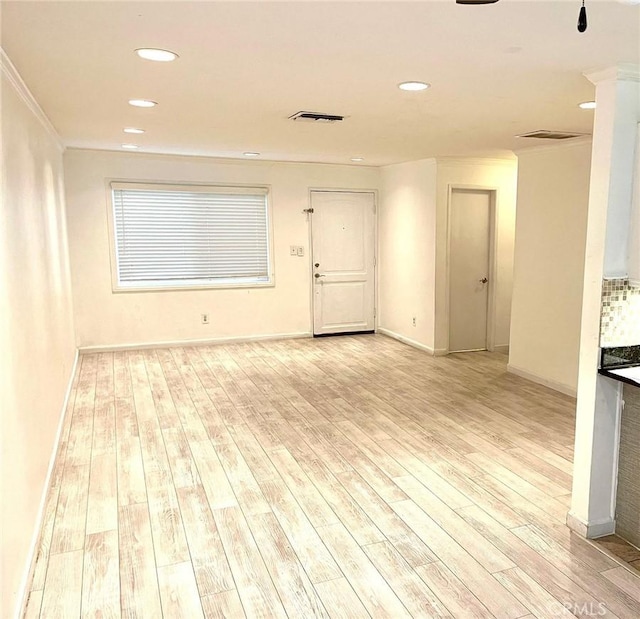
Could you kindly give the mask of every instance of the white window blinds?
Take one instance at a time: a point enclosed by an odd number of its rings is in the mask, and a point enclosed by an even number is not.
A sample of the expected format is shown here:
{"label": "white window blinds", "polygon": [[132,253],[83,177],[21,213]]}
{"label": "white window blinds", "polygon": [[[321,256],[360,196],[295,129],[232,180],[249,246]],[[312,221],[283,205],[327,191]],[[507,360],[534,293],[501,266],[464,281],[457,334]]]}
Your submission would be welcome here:
{"label": "white window blinds", "polygon": [[188,286],[265,284],[270,282],[267,191],[260,188],[216,188],[206,187],[133,185],[112,183],[113,203],[113,222],[116,250],[118,288],[155,288]]}

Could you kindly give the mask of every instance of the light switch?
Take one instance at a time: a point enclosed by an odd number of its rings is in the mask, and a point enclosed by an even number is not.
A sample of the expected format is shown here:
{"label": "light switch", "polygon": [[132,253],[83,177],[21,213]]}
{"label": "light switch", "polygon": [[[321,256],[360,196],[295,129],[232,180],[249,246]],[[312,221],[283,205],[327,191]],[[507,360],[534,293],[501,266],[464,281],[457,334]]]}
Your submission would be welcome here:
{"label": "light switch", "polygon": [[297,249],[297,255],[300,256],[304,256],[304,246],[298,246]]}
{"label": "light switch", "polygon": [[298,255],[298,247],[296,246],[290,246],[290,255],[294,256]]}

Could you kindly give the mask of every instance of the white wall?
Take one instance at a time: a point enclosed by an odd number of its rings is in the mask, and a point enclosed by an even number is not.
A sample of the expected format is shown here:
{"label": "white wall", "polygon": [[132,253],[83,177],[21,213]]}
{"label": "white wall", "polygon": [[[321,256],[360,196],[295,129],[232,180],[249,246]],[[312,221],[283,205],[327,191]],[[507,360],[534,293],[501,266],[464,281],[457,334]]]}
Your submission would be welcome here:
{"label": "white wall", "polygon": [[39,519],[40,506],[75,355],[63,193],[62,154],[56,138],[12,66],[0,49],[2,68],[2,198],[0,220],[0,314],[3,318],[0,345],[0,401],[2,408],[1,452],[2,488],[2,521],[1,617],[12,617],[17,612]]}
{"label": "white wall", "polygon": [[515,372],[574,395],[577,385],[583,281],[591,154],[591,143],[587,141],[518,152],[518,193],[515,260],[509,368]]}
{"label": "white wall", "polygon": [[[434,347],[436,214],[436,160],[430,159],[382,167],[382,191],[379,221],[379,303],[380,307],[379,325],[382,330],[409,340],[432,351]],[[412,323],[412,317],[416,317],[416,327]]]}
{"label": "white wall", "polygon": [[469,187],[496,190],[497,223],[495,245],[495,256],[496,271],[494,275],[495,300],[494,309],[494,347],[505,347],[509,345],[509,334],[512,282],[516,202],[517,160],[476,159],[444,159],[438,159],[437,174],[437,235],[435,313],[435,344],[436,354],[446,351],[448,347],[448,314],[447,291],[448,268],[447,261],[447,228],[449,187]]}
{"label": "white wall", "polygon": [[[236,161],[202,158],[75,150],[65,152],[68,226],[77,340],[79,347],[124,345],[252,336],[307,334],[311,332],[309,224],[303,210],[309,206],[309,188],[377,189],[379,172],[376,168],[349,166]],[[107,188],[109,179],[271,185],[276,287],[255,289],[231,289],[112,293],[110,265],[110,241],[107,224],[107,210],[110,206]],[[305,256],[301,258],[289,255],[289,245],[305,246]],[[210,325],[201,324],[201,313],[210,313]]]}

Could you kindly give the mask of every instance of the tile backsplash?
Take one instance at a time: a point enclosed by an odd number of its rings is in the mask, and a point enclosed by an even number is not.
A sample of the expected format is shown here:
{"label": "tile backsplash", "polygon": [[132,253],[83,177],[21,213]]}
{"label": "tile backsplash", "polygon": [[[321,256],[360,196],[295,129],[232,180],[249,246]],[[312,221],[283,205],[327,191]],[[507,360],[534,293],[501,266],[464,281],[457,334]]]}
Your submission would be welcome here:
{"label": "tile backsplash", "polygon": [[600,330],[600,346],[604,347],[640,345],[640,288],[628,286],[630,282],[626,279],[608,279],[603,281],[601,321]]}

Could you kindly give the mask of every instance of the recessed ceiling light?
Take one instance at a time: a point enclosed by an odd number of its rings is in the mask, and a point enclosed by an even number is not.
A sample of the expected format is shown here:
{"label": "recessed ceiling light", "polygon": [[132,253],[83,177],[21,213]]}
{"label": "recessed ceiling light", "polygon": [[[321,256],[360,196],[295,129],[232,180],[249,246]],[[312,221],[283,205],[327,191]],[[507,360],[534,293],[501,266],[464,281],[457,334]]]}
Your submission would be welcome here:
{"label": "recessed ceiling light", "polygon": [[244,156],[249,157],[257,157],[261,154],[257,152],[243,152]]}
{"label": "recessed ceiling light", "polygon": [[133,99],[128,101],[130,105],[137,107],[145,108],[149,108],[153,107],[157,105],[157,102],[149,100],[139,99]]}
{"label": "recessed ceiling light", "polygon": [[596,102],[594,101],[589,101],[581,103],[580,102],[579,107],[582,109],[590,110],[596,108]]}
{"label": "recessed ceiling light", "polygon": [[144,129],[135,128],[131,127],[128,127],[123,129],[124,132],[130,134],[141,134],[146,133]]}
{"label": "recessed ceiling light", "polygon": [[140,48],[135,50],[138,56],[144,59],[160,62],[169,62],[174,60],[179,57],[177,54],[168,50],[159,49],[155,48]]}
{"label": "recessed ceiling light", "polygon": [[364,158],[362,157],[354,157],[350,159],[352,160],[350,161],[355,162],[360,162],[364,161]]}
{"label": "recessed ceiling light", "polygon": [[122,144],[122,148],[127,149],[131,149],[131,150],[140,148],[137,145],[133,144]]}
{"label": "recessed ceiling light", "polygon": [[414,81],[409,81],[398,84],[398,88],[402,90],[409,91],[420,91],[428,89],[430,86],[430,84],[424,82]]}

